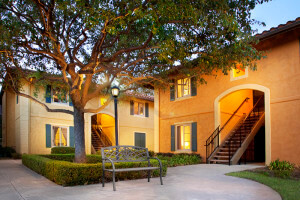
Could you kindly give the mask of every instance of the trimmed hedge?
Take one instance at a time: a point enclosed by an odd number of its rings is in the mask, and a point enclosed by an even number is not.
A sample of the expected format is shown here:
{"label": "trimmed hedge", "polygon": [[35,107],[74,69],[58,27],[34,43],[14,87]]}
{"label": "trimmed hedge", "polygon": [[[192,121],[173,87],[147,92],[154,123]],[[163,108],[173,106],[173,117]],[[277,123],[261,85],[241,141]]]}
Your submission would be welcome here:
{"label": "trimmed hedge", "polygon": [[[202,163],[202,159],[200,155],[201,154],[191,153],[154,153],[154,151],[149,151],[149,156],[152,157],[156,157],[160,159],[160,160],[164,160],[167,161],[167,167],[172,167],[188,165],[200,164]],[[101,153],[99,150],[96,155],[101,155]]]}
{"label": "trimmed hedge", "polygon": [[54,147],[52,148],[51,149],[51,154],[74,154],[75,152],[75,148],[73,147]]}
{"label": "trimmed hedge", "polygon": [[[102,158],[98,156],[88,155],[87,158],[97,163],[83,164],[73,163],[69,161],[75,157],[71,154],[67,155],[30,155],[24,154],[22,158],[22,163],[29,168],[38,173],[44,176],[50,180],[60,185],[67,186],[79,185],[97,183],[101,182],[102,174],[102,163],[97,162]],[[116,173],[116,178],[120,180],[134,179],[143,178],[147,178],[147,171],[134,171],[132,172],[126,172]],[[147,162],[124,162],[115,164],[116,168],[123,168],[144,167],[149,166]],[[166,161],[162,161],[163,167],[163,176],[165,176],[167,172],[167,165]],[[159,170],[152,170],[152,176],[155,177],[159,176]],[[106,172],[106,181],[111,181],[111,173]],[[160,164],[155,160],[151,160],[151,166],[157,166]],[[111,164],[107,163],[105,168],[110,168]],[[60,159],[58,160],[52,160],[54,159]]]}
{"label": "trimmed hedge", "polygon": [[[70,162],[74,162],[75,155],[73,154],[50,154],[46,155],[39,155],[53,160],[57,160]],[[98,163],[102,162],[102,157],[98,155],[87,155],[87,159],[86,163]]]}
{"label": "trimmed hedge", "polygon": [[177,154],[169,153],[157,153],[156,155],[159,159],[167,161],[168,165],[168,167],[182,166],[187,165],[199,164],[202,163],[202,159],[200,155],[201,154],[197,154],[191,153],[193,154],[187,153],[181,153]]}

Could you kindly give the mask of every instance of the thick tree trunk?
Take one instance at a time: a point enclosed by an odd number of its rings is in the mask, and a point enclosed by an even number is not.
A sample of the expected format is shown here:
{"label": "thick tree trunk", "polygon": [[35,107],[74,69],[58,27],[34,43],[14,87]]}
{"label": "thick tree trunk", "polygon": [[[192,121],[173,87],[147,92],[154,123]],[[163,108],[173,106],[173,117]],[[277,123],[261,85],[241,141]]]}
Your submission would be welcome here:
{"label": "thick tree trunk", "polygon": [[85,133],[84,122],[84,113],[82,109],[79,109],[74,106],[74,126],[75,144],[75,162],[78,163],[85,163],[86,161],[85,142],[85,136],[84,131]]}

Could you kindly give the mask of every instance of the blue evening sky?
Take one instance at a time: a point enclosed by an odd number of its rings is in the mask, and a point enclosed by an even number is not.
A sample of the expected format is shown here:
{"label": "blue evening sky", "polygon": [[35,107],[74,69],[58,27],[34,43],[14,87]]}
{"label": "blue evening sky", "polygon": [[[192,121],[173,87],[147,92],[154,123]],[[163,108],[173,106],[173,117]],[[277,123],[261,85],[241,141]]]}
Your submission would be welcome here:
{"label": "blue evening sky", "polygon": [[260,33],[265,30],[268,30],[273,27],[276,27],[281,24],[284,24],[288,21],[294,20],[298,17],[300,17],[300,0],[272,0],[272,1],[258,5],[255,8],[252,12],[251,18],[255,19],[259,21],[267,23],[265,27],[256,25],[252,27],[254,28],[252,29],[258,29],[258,33]]}

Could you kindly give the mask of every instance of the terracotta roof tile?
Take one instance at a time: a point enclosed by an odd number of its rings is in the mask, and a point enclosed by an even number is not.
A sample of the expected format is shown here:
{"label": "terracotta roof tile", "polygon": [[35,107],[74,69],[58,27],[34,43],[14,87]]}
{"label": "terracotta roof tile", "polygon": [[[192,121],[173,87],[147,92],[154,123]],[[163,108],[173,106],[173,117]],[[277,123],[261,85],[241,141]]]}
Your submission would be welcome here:
{"label": "terracotta roof tile", "polygon": [[127,96],[134,97],[138,99],[141,99],[150,101],[154,101],[154,96],[145,94],[143,93],[137,93],[129,91],[126,91],[125,93]]}
{"label": "terracotta roof tile", "polygon": [[286,30],[290,28],[292,28],[298,25],[300,25],[300,17],[299,17],[294,20],[288,21],[287,23],[278,25],[277,27],[273,27],[268,30],[261,32],[263,33],[257,34],[256,33],[256,37],[260,38],[258,39],[262,39],[264,38],[280,32]]}

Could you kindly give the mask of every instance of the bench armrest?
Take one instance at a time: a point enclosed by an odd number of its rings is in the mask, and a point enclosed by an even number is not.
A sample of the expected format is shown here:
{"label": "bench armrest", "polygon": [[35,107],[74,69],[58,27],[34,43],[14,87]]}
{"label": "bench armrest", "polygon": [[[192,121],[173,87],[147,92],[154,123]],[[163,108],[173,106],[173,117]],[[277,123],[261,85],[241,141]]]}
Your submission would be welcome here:
{"label": "bench armrest", "polygon": [[[109,158],[104,158],[104,160],[106,160],[110,161],[110,163],[112,164],[112,168],[114,172],[115,170],[115,166],[113,161]],[[103,171],[105,168],[105,164],[106,163],[102,162],[103,167]]]}
{"label": "bench armrest", "polygon": [[162,164],[160,160],[161,159],[159,159],[155,157],[150,157],[147,159],[151,160],[149,159],[154,159],[158,161],[161,169],[162,169]]}

